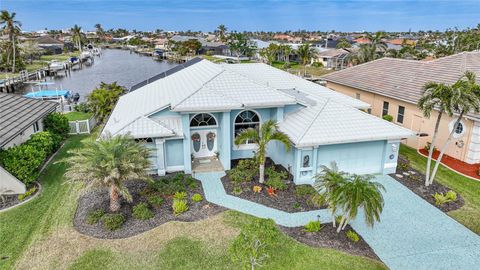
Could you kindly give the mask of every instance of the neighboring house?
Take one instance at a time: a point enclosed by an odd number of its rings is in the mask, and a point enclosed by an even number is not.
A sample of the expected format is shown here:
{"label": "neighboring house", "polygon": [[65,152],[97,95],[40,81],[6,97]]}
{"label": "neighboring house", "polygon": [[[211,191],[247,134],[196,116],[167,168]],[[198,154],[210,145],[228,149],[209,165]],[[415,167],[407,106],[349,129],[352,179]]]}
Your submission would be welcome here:
{"label": "neighboring house", "polygon": [[324,50],[317,53],[316,57],[311,61],[320,63],[327,69],[340,70],[345,68],[348,67],[348,61],[347,57],[349,56],[350,52],[344,49],[330,49],[328,50]]}
{"label": "neighboring house", "polygon": [[4,148],[5,149],[22,143],[29,139],[32,134],[43,130],[43,118],[50,113],[56,111],[58,103],[54,102],[28,98],[14,94],[0,93],[0,149]]}
{"label": "neighboring house", "polygon": [[[326,75],[322,78],[327,82],[326,86],[336,91],[361,100],[370,104],[372,114],[380,117],[386,114],[392,115],[396,124],[412,130],[417,133],[417,137],[408,139],[405,143],[410,146],[419,149],[425,147],[427,142],[431,142],[435,123],[438,114],[433,113],[430,119],[425,118],[416,105],[423,93],[423,86],[430,81],[452,84],[462,77],[465,71],[471,71],[476,73],[478,82],[480,82],[480,52],[465,52],[431,61],[421,61],[387,58],[383,58]],[[454,138],[445,154],[470,164],[480,163],[480,115],[471,114],[463,118],[460,125],[455,132]],[[443,115],[437,145],[444,144],[454,124],[456,118]]]}
{"label": "neighboring house", "polygon": [[230,169],[232,160],[252,157],[257,146],[252,142],[235,146],[235,136],[248,128],[257,128],[270,119],[278,122],[280,130],[287,134],[291,140],[292,148],[288,153],[282,144],[273,141],[268,147],[268,156],[293,174],[295,183],[312,183],[319,166],[336,162],[341,170],[362,174],[368,173],[383,174],[395,172],[400,140],[413,135],[411,131],[370,115],[360,110],[370,108],[367,103],[354,99],[265,64],[256,63],[246,64],[217,64],[196,58],[186,63],[183,67],[157,79],[151,79],[140,87],[121,97],[103,129],[102,134],[130,134],[153,150],[151,159],[153,172],[160,175],[174,171],[195,172],[201,164],[212,162],[226,170]]}
{"label": "neighboring house", "polygon": [[60,54],[63,52],[64,46],[64,42],[58,40],[50,36],[46,35],[35,39],[35,42],[39,45],[37,46],[52,54]]}
{"label": "neighboring house", "polygon": [[208,41],[203,38],[190,36],[184,36],[176,35],[170,38],[170,40],[177,42],[182,42],[187,41],[193,39],[198,40],[201,44],[202,46],[198,53],[201,54],[205,54],[209,53],[213,55],[225,55],[229,56],[230,55],[230,51],[228,46],[223,43],[219,42],[214,42]]}
{"label": "neighboring house", "polygon": [[23,194],[27,191],[26,190],[25,184],[20,181],[15,177],[12,175],[2,167],[0,165],[0,195],[6,195]]}

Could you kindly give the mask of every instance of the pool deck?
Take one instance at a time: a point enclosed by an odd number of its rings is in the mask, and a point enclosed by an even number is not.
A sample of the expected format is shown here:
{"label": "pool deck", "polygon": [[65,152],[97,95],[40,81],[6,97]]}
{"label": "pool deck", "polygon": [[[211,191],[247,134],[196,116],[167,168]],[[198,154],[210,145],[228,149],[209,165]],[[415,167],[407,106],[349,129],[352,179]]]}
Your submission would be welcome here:
{"label": "pool deck", "polygon": [[[351,222],[351,226],[359,233],[372,248],[382,261],[391,269],[478,269],[480,265],[480,237],[435,207],[426,202],[397,181],[388,176],[377,176],[376,180],[384,185],[387,190],[384,194],[385,204],[380,223],[376,223],[374,228],[368,227],[365,223],[361,212],[355,221]],[[196,173],[194,177],[201,181],[204,189],[206,199],[211,202],[237,211],[258,217],[272,219],[279,225],[290,227],[302,226],[310,221],[319,219],[323,222],[330,222],[331,218],[330,211],[326,209],[305,212],[289,213],[226,194],[220,179],[225,172],[207,172],[205,173]]]}

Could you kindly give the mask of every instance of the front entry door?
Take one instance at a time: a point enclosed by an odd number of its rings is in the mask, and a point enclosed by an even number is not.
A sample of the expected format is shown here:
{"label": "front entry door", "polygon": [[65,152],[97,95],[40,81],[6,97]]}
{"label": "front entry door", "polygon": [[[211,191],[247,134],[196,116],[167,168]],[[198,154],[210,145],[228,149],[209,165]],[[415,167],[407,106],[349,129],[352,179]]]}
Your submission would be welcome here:
{"label": "front entry door", "polygon": [[192,153],[195,158],[209,157],[214,156],[217,148],[217,144],[216,131],[214,130],[191,130]]}

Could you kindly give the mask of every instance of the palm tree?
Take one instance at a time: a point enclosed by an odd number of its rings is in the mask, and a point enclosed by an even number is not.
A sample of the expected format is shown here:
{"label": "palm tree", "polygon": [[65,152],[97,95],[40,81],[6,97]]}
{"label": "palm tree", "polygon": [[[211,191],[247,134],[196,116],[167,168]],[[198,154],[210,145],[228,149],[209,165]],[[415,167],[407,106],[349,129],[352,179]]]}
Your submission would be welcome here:
{"label": "palm tree", "polygon": [[346,178],[347,174],[345,172],[339,171],[336,162],[331,162],[330,168],[324,165],[321,165],[320,168],[321,169],[319,173],[315,175],[314,187],[320,195],[322,195],[328,203],[332,214],[332,221],[333,227],[336,227],[336,223],[335,218],[337,210],[337,202],[333,196],[338,188],[346,182]]}
{"label": "palm tree", "polygon": [[8,35],[9,42],[11,45],[11,49],[8,50],[7,55],[7,65],[11,62],[9,61],[10,55],[12,52],[13,57],[13,61],[12,70],[13,74],[15,71],[16,55],[16,51],[15,38],[20,32],[21,22],[16,20],[15,19],[16,13],[12,11],[11,15],[7,10],[2,10],[0,13],[0,25],[2,25],[2,31],[6,34]]}
{"label": "palm tree", "polygon": [[101,82],[101,84],[90,93],[87,97],[88,104],[96,118],[100,122],[102,122],[109,116],[116,104],[121,95],[125,92],[125,88],[117,84],[116,82],[109,84]]}
{"label": "palm tree", "polygon": [[358,52],[353,55],[353,61],[357,64],[365,63],[377,59],[379,56],[378,52],[386,52],[387,48],[386,44],[383,40],[386,36],[385,32],[375,32],[374,36],[368,32],[365,37],[370,41],[368,44],[360,44]]}
{"label": "palm tree", "polygon": [[290,56],[292,52],[293,51],[291,46],[289,45],[281,45],[280,47],[280,51],[281,50],[284,57],[284,59],[285,63],[289,63],[290,59]]}
{"label": "palm tree", "polygon": [[366,225],[373,226],[375,221],[380,222],[380,215],[383,209],[384,201],[382,193],[385,189],[380,183],[372,182],[373,176],[369,175],[354,175],[340,186],[331,195],[343,212],[341,221],[338,225],[337,232],[339,232],[345,228],[349,221],[355,219],[358,213],[359,209],[363,209],[364,211]]}
{"label": "palm tree", "polygon": [[316,52],[314,48],[310,47],[310,44],[307,43],[302,45],[297,49],[297,53],[300,58],[301,62],[304,67],[304,77],[306,74],[306,65],[310,63],[312,58],[316,55]]}
{"label": "palm tree", "polygon": [[262,183],[264,182],[264,175],[266,155],[267,146],[269,142],[274,141],[279,141],[285,145],[286,151],[290,150],[291,145],[289,137],[284,133],[278,130],[278,125],[274,120],[269,120],[264,122],[259,131],[258,129],[249,128],[245,130],[241,133],[235,138],[235,144],[238,145],[246,143],[248,141],[252,141],[256,143],[258,147],[256,154],[257,161],[259,164],[259,182]]}
{"label": "palm tree", "polygon": [[95,23],[96,34],[100,40],[103,40],[105,36],[105,32],[103,28],[100,23],[99,25],[98,22],[96,25]]}
{"label": "palm tree", "polygon": [[82,52],[82,48],[81,44],[82,40],[82,36],[81,27],[75,24],[73,28],[71,28],[72,36],[72,40],[74,43],[78,48],[80,52]]}
{"label": "palm tree", "polygon": [[149,154],[149,150],[128,135],[123,135],[112,137],[109,133],[96,141],[88,141],[83,148],[70,151],[71,156],[59,162],[66,162],[69,166],[65,174],[69,181],[76,182],[84,182],[87,189],[100,188],[109,188],[110,210],[113,212],[119,211],[120,207],[119,195],[125,198],[128,202],[132,202],[132,197],[125,185],[126,180],[149,180],[147,171],[150,167]]}
{"label": "palm tree", "polygon": [[423,94],[417,103],[417,107],[422,110],[423,114],[426,118],[430,118],[431,113],[435,109],[439,110],[435,125],[433,136],[430,144],[429,153],[427,161],[426,174],[425,185],[428,186],[430,177],[431,165],[432,158],[437,136],[438,135],[439,127],[443,113],[447,113],[451,117],[453,114],[451,104],[453,92],[452,86],[441,83],[429,82],[424,85],[423,90]]}
{"label": "palm tree", "polygon": [[452,139],[452,137],[464,115],[469,112],[476,113],[480,112],[480,86],[476,82],[476,77],[474,73],[469,71],[466,71],[462,78],[455,83],[452,87],[453,91],[451,102],[450,104],[453,111],[459,113],[458,117],[455,122],[447,140],[443,146],[438,157],[434,168],[429,181],[429,184],[433,183],[437,171],[442,158],[448,146]]}
{"label": "palm tree", "polygon": [[220,41],[225,42],[227,41],[226,36],[227,29],[225,25],[222,24],[218,26],[217,30],[219,34],[219,37]]}
{"label": "palm tree", "polygon": [[272,42],[269,46],[260,50],[260,55],[268,61],[266,62],[270,65],[275,61],[277,57],[277,53],[279,52],[280,48],[277,44],[273,43]]}

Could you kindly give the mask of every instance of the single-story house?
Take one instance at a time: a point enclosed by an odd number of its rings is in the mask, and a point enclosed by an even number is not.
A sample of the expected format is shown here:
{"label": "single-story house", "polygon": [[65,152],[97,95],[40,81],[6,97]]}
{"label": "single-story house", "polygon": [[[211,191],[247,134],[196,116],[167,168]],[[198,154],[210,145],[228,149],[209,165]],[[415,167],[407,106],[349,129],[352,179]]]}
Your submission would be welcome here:
{"label": "single-story house", "polygon": [[[473,71],[476,75],[480,84],[480,52],[464,52],[430,61],[423,61],[387,58],[383,58],[370,62],[325,75],[323,78],[326,82],[327,87],[334,90],[367,103],[371,105],[371,113],[376,116],[381,117],[388,114],[393,116],[393,122],[398,125],[413,130],[418,135],[405,141],[407,145],[417,149],[424,148],[432,139],[435,123],[438,113],[433,113],[430,118],[425,118],[421,110],[416,105],[423,93],[423,86],[429,81],[452,84],[462,77],[465,71]],[[471,164],[480,163],[480,114],[469,114],[463,118],[454,134],[454,138],[447,150],[446,154],[461,161]],[[456,118],[443,115],[441,121],[437,145],[443,145],[453,127]]]}
{"label": "single-story house", "polygon": [[348,59],[347,59],[350,54],[349,50],[343,49],[329,49],[325,50],[322,50],[318,52],[314,59],[312,59],[312,62],[316,62],[320,63],[327,69],[339,70],[348,67]]}
{"label": "single-story house", "polygon": [[1,110],[0,119],[0,149],[5,149],[22,143],[29,139],[31,135],[37,132],[43,131],[43,119],[50,113],[56,111],[59,104],[55,102],[28,98],[16,94],[0,93],[0,106]]}
{"label": "single-story house", "polygon": [[42,36],[35,39],[35,41],[38,45],[38,47],[39,47],[50,53],[55,54],[60,54],[63,52],[64,46],[64,42],[58,40],[50,36],[46,35],[47,36]]}
{"label": "single-story house", "polygon": [[195,172],[197,165],[207,162],[218,162],[222,169],[230,170],[232,160],[253,157],[256,146],[252,141],[241,145],[234,144],[236,136],[247,128],[258,128],[266,121],[271,119],[277,122],[280,130],[289,136],[292,148],[289,152],[279,142],[272,142],[268,145],[267,154],[275,163],[280,164],[293,174],[295,183],[312,183],[319,166],[336,162],[341,170],[361,174],[385,174],[395,172],[400,140],[414,135],[411,131],[363,112],[371,106],[364,102],[330,90],[324,87],[268,65],[259,63],[241,64],[218,64],[196,58],[168,76],[160,76],[158,80],[151,79],[144,85],[120,97],[101,134],[130,134],[135,138],[143,141],[152,151],[152,172],[162,175],[174,171]]}
{"label": "single-story house", "polygon": [[202,46],[198,53],[201,54],[205,54],[209,53],[213,55],[230,55],[230,51],[228,45],[225,44],[220,42],[214,42],[208,41],[203,38],[190,36],[184,36],[176,35],[172,37],[169,39],[175,42],[184,42],[193,39],[198,40],[201,44]]}

